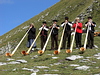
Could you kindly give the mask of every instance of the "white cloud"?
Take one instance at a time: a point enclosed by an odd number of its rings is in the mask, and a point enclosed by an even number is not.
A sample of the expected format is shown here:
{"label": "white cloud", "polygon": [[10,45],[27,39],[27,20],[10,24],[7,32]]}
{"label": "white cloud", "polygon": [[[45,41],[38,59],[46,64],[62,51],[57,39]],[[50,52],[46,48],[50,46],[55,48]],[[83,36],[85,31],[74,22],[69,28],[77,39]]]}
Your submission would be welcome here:
{"label": "white cloud", "polygon": [[12,4],[15,3],[11,0],[0,0],[0,4]]}

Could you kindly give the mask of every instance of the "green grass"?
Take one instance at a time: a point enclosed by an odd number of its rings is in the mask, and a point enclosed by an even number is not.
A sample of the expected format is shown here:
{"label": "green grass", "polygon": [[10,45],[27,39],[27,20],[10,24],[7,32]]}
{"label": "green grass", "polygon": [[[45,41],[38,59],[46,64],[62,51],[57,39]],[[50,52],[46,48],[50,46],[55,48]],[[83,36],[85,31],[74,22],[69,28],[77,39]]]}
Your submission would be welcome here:
{"label": "green grass", "polygon": [[[29,62],[26,64],[20,63],[22,64],[10,65],[11,64],[7,65],[0,66],[0,75],[29,75],[33,72],[28,71],[24,71],[21,69],[25,67],[30,69],[33,68],[35,67],[33,66],[47,66],[50,68],[44,69],[38,69],[40,70],[37,74],[37,75],[42,74],[52,74],[69,75],[92,75],[100,73],[100,68],[99,63],[100,61],[100,60],[98,60],[94,57],[93,56],[94,54],[99,53],[100,45],[99,40],[100,42],[100,37],[95,37],[94,40],[95,38],[94,44],[98,46],[99,48],[99,49],[87,49],[85,53],[83,54],[79,54],[80,51],[75,49],[72,50],[74,51],[70,54],[66,54],[65,51],[67,50],[61,50],[61,53],[58,55],[53,55],[60,58],[56,59],[52,59],[52,56],[46,55],[49,54],[53,54],[53,50],[48,50],[51,46],[51,40],[49,40],[47,47],[47,49],[43,55],[38,57],[39,58],[31,59],[34,55],[39,55],[36,51],[29,55],[25,56],[21,55],[21,51],[25,50],[29,50],[28,49],[26,46],[27,40],[27,36],[23,41],[22,43],[16,52],[11,58],[12,58],[16,60],[21,59],[23,59]],[[85,13],[87,8],[92,4],[93,0],[61,0],[61,1],[57,3],[51,7],[44,11],[27,21],[10,31],[2,36],[0,36],[0,41],[2,38],[2,43],[0,43],[0,48],[7,45],[8,43],[8,42],[15,47],[21,39],[25,33],[27,29],[23,29],[23,27],[27,26],[32,22],[34,23],[38,33],[39,30],[38,29],[41,25],[42,21],[46,20],[48,22],[48,26],[50,26],[52,24],[52,20],[57,18],[53,18],[58,14],[59,14],[58,19],[57,17],[58,23],[59,26],[63,20],[64,22],[64,17],[69,15],[70,21],[73,21],[75,17],[84,12]],[[89,15],[93,16],[93,20],[97,23],[97,27],[94,28],[99,31],[100,31],[100,28],[98,28],[100,23],[100,6],[98,6],[98,3],[94,3],[93,6],[93,10]],[[80,59],[73,61],[68,61],[64,59],[67,57],[72,55],[81,55],[85,57],[83,58],[89,57],[93,57],[88,59],[90,59],[90,61],[84,63],[79,63]],[[71,64],[79,64],[80,66],[84,65],[91,66],[89,70],[84,71],[78,70],[74,70],[75,67],[68,66]],[[0,62],[10,62],[5,60],[8,58],[10,58],[4,55],[0,55]],[[45,16],[43,20],[40,20],[38,23],[38,19],[42,17],[40,16],[47,14],[45,13],[49,12],[48,16]],[[38,47],[40,48],[40,36],[36,42]],[[62,28],[60,28],[59,33],[59,40],[60,42],[60,37],[62,32]],[[88,16],[85,16],[85,18],[83,22],[83,28],[86,21]],[[59,62],[63,64],[52,66],[50,64],[58,63]],[[85,33],[82,38],[82,44],[84,44],[85,37]],[[78,5],[74,10],[70,10],[72,9],[76,6],[74,5]],[[23,30],[21,31],[20,31],[15,34],[14,33],[18,30]],[[71,11],[68,14],[64,15],[64,14],[69,11]],[[55,69],[60,71],[55,72],[51,70],[56,70]],[[12,36],[8,38],[5,37],[9,35],[9,36]],[[16,68],[16,71],[12,71],[12,70]],[[44,70],[49,70],[46,72],[44,72]],[[93,63],[91,61],[93,61],[97,63]],[[98,0],[97,1],[100,3],[100,1]],[[81,4],[84,3],[83,5]],[[75,43],[74,46],[75,48]],[[95,68],[98,67],[99,67],[99,68]],[[37,69],[36,67],[35,69]],[[13,52],[13,49],[12,50]],[[18,58],[19,57],[21,58]]]}
{"label": "green grass", "polygon": [[[21,75],[23,74],[28,75],[32,73],[29,71],[23,71],[22,68],[25,68],[23,67],[31,69],[35,67],[33,66],[47,66],[50,68],[44,69],[38,69],[40,70],[37,74],[37,75],[40,74],[55,74],[68,75],[66,74],[73,75],[90,75],[98,73],[100,73],[100,67],[99,65],[100,60],[97,60],[93,55],[99,52],[100,52],[99,50],[97,51],[94,49],[90,50],[92,49],[87,49],[85,53],[83,54],[79,54],[80,51],[75,49],[72,50],[74,51],[70,54],[66,54],[65,51],[67,50],[61,50],[61,53],[58,55],[51,56],[46,54],[53,54],[53,49],[52,51],[46,50],[44,54],[43,55],[38,57],[39,58],[31,59],[31,58],[35,56],[33,55],[40,55],[36,52],[38,51],[36,51],[29,55],[25,56],[21,55],[20,52],[22,51],[17,51],[16,54],[11,57],[12,58],[16,60],[21,59],[23,59],[29,62],[26,64],[20,63],[22,64],[10,65],[2,66],[1,65],[0,70],[1,75],[7,75],[5,74],[9,75],[13,74],[14,75],[19,75],[17,74]],[[82,59],[78,59],[74,61],[68,61],[64,59],[67,57],[72,55],[80,55],[85,57],[83,58],[89,57],[93,57],[88,59],[90,59],[90,61],[84,63],[80,63],[78,62]],[[79,64],[80,66],[85,65],[90,66],[90,69],[85,71],[77,70],[73,70],[76,68],[74,67],[68,66],[71,64]],[[7,57],[3,55],[4,56],[0,56],[1,60],[0,58],[0,61],[5,62],[9,62],[5,60],[7,59],[5,58],[9,58]],[[58,63],[59,62],[63,64],[52,66],[49,65],[51,64]],[[52,59],[52,57],[60,57],[57,59]],[[59,70],[58,72],[54,72],[51,70]],[[16,68],[17,70],[13,72],[12,70]],[[44,70],[49,70],[46,72],[44,72]],[[7,71],[1,71],[2,70],[9,70]],[[97,69],[94,67],[99,67],[98,69]],[[92,63],[92,61],[95,62],[97,63]],[[37,69],[36,67],[35,69]],[[18,58],[19,57],[21,58]]]}

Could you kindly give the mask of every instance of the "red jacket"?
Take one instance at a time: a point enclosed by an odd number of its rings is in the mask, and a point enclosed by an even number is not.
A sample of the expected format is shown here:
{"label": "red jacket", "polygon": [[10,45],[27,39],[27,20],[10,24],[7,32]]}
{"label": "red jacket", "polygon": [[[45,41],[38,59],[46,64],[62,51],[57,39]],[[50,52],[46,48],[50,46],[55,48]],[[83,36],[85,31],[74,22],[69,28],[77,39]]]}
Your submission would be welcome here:
{"label": "red jacket", "polygon": [[[76,30],[77,33],[82,33],[82,23],[79,22]],[[72,27],[75,28],[76,27],[76,23],[74,23]]]}

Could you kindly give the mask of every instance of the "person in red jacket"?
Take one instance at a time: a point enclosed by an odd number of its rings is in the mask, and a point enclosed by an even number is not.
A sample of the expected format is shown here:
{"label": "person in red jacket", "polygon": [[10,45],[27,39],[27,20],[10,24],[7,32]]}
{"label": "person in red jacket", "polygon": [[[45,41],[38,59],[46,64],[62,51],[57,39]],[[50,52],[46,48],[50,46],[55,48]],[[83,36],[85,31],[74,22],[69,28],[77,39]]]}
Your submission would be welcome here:
{"label": "person in red jacket", "polygon": [[81,47],[81,43],[82,33],[82,23],[80,23],[80,19],[77,17],[75,20],[75,22],[72,27],[73,28],[75,29],[76,27],[75,41],[76,39],[76,49],[79,49]]}

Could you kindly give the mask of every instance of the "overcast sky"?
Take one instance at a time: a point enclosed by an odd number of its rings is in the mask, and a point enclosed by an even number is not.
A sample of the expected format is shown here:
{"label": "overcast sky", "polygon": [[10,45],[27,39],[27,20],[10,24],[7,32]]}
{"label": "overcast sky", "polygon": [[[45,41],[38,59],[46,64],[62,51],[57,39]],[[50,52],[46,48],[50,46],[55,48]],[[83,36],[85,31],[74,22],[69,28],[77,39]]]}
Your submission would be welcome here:
{"label": "overcast sky", "polygon": [[0,36],[4,34],[17,26],[28,20],[36,15],[50,7],[56,3],[60,1],[61,0],[0,0]]}

